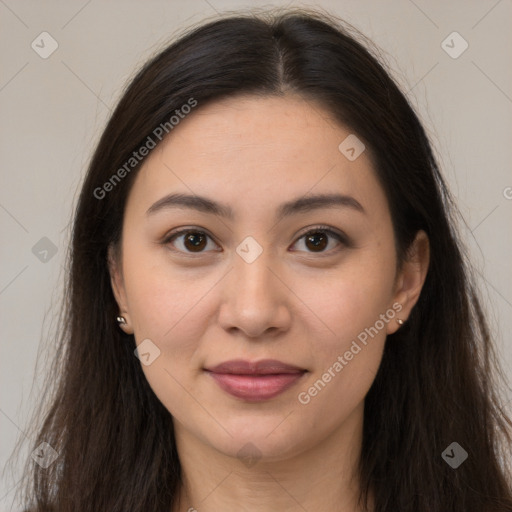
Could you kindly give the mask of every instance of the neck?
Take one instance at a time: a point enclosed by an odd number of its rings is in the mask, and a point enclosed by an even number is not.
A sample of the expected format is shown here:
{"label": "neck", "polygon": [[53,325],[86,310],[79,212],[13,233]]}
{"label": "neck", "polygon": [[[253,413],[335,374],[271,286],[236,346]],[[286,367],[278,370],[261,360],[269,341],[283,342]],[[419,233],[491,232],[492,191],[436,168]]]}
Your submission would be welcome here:
{"label": "neck", "polygon": [[218,511],[231,512],[246,510],[257,512],[320,510],[327,512],[359,512],[363,509],[358,505],[359,489],[357,471],[361,449],[362,433],[362,410],[357,410],[343,427],[311,448],[299,451],[289,457],[275,458],[263,457],[251,461],[230,457],[203,443],[175,422],[176,441],[182,469],[182,487],[172,512],[214,512]]}

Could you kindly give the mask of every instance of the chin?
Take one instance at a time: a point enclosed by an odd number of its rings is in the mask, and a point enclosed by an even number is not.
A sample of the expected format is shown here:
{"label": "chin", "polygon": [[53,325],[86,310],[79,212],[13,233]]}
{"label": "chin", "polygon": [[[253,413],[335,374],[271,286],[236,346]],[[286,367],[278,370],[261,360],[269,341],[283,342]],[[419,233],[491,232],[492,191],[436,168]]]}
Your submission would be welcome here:
{"label": "chin", "polygon": [[231,433],[232,437],[226,435],[221,438],[213,438],[208,435],[208,441],[214,448],[227,456],[243,460],[260,459],[264,461],[272,461],[289,458],[304,449],[306,444],[303,431],[291,424],[285,425],[288,420],[283,421],[283,417],[269,417],[259,421],[253,418],[241,418],[234,422],[230,422],[224,427]]}

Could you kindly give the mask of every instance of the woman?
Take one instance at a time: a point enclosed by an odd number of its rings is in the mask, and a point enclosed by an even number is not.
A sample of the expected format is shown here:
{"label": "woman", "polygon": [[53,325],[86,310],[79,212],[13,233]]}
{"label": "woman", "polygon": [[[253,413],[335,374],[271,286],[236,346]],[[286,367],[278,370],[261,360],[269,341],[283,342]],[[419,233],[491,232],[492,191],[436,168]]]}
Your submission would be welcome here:
{"label": "woman", "polygon": [[67,307],[57,368],[61,368],[53,401],[35,446],[43,463],[31,462],[34,482],[26,506],[36,511],[258,511],[497,512],[512,510],[510,475],[510,419],[500,410],[499,365],[452,216],[455,209],[417,115],[386,71],[348,26],[318,14],[303,12],[223,18],[193,29],[146,64],[127,88],[102,135],[83,185],[73,228]]}

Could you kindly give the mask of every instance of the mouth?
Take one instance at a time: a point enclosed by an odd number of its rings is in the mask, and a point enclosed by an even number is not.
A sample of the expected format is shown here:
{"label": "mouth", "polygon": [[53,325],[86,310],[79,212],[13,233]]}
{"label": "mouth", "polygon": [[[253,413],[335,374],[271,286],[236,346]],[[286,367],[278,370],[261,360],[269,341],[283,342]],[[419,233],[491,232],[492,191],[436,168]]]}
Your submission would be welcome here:
{"label": "mouth", "polygon": [[284,392],[299,381],[307,371],[307,370],[275,360],[265,360],[254,362],[239,360],[233,360],[222,363],[211,368],[204,369],[214,380],[222,390],[235,397],[245,401],[258,402],[268,400],[277,396]]}

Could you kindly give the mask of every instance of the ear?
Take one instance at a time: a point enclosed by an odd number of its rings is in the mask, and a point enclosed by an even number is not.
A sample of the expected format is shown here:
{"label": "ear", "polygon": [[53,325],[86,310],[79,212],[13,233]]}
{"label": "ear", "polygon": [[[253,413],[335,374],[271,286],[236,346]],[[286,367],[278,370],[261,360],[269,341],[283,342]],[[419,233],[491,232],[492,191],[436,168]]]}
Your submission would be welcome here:
{"label": "ear", "polygon": [[121,265],[121,256],[118,250],[111,244],[108,249],[108,266],[112,290],[120,311],[119,315],[125,317],[126,323],[119,325],[122,330],[129,334],[133,334],[132,324],[130,318],[127,301]]}
{"label": "ear", "polygon": [[[394,302],[400,304],[402,307],[397,314],[396,318],[406,321],[409,316],[412,309],[418,300],[425,281],[429,266],[430,260],[430,244],[427,234],[422,230],[417,232],[415,238],[407,252],[406,258],[396,279]],[[389,322],[387,325],[387,334],[391,334],[397,331],[400,326],[397,322]]]}

